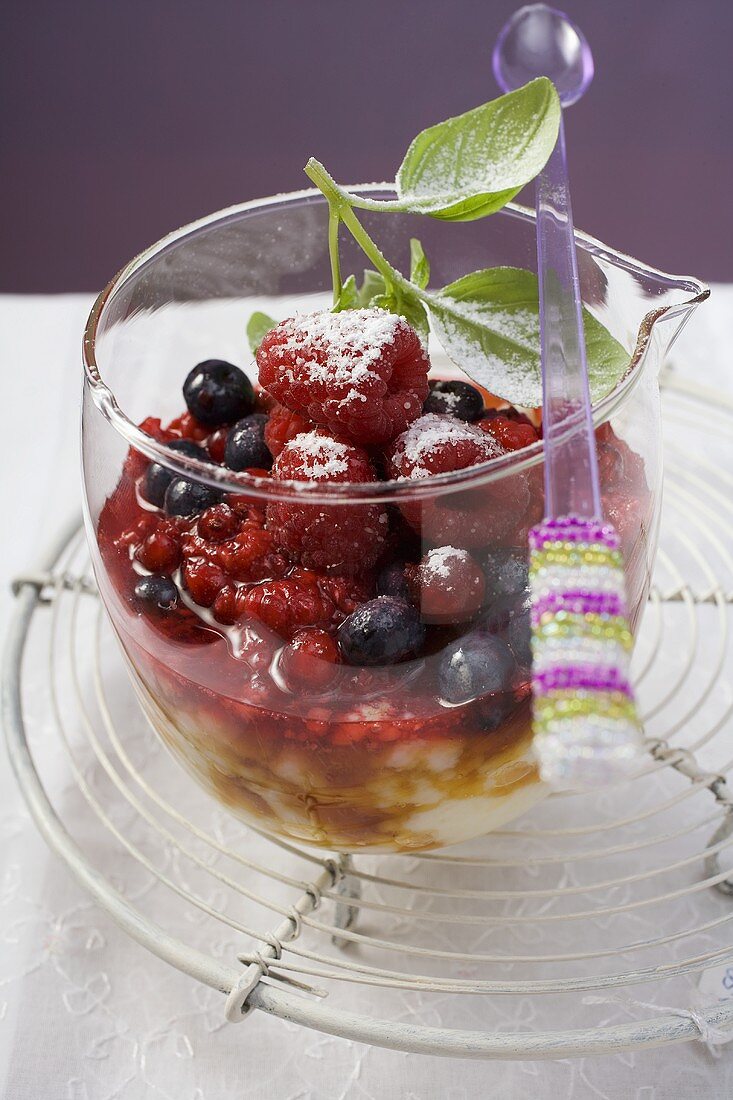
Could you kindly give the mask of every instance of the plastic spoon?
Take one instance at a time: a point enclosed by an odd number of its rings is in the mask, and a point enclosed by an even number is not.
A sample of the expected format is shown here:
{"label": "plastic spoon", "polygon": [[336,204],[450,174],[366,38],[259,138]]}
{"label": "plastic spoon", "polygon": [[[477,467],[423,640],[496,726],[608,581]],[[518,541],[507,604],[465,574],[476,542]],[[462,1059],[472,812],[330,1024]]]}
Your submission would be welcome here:
{"label": "plastic spoon", "polygon": [[[643,744],[628,676],[632,637],[628,626],[623,569],[617,532],[602,519],[597,458],[591,412],[582,313],[562,117],[556,147],[536,183],[537,237],[545,463],[545,520],[530,533],[533,648],[534,745],[543,778],[548,782],[584,786],[602,784],[627,773]],[[510,91],[543,74],[553,80],[564,108],[578,101],[591,83],[594,71],[591,49],[581,31],[561,12],[539,3],[519,9],[501,30],[493,55],[494,74],[502,90]]]}

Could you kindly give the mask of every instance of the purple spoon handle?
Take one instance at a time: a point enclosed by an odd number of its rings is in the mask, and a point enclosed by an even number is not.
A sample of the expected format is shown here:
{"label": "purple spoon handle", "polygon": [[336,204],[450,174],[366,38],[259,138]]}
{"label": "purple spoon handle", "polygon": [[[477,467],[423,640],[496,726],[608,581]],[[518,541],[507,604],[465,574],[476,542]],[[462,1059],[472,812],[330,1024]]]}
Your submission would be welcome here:
{"label": "purple spoon handle", "polygon": [[541,353],[543,384],[543,427],[545,454],[545,515],[549,518],[571,515],[599,520],[602,516],[596,450],[591,411],[582,310],[566,158],[564,126],[562,117],[556,147],[536,183],[537,240]]}
{"label": "purple spoon handle", "polygon": [[[543,780],[573,786],[597,785],[628,774],[644,747],[629,675],[629,661],[633,640],[629,627],[620,539],[613,527],[602,522],[598,470],[587,371],[586,351],[565,149],[564,125],[561,117],[556,147],[537,181],[536,200],[545,467],[545,521],[529,531],[533,671],[532,676],[534,745]],[[514,13],[499,35],[492,60],[498,83],[507,92],[542,74],[554,81],[563,108],[577,102],[591,83],[594,69],[590,46],[579,28],[561,12],[544,4],[531,4]]]}

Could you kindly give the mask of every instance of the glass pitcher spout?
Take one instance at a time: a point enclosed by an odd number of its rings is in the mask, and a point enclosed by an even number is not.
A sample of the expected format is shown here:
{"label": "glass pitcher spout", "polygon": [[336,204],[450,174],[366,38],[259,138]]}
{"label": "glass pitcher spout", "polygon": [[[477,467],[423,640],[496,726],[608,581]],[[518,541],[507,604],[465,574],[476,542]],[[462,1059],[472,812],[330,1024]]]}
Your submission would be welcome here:
{"label": "glass pitcher spout", "polygon": [[650,372],[657,370],[698,306],[710,296],[710,288],[694,276],[678,276],[660,271],[613,250],[581,232],[576,232],[581,290],[584,304],[609,330],[630,353],[629,372],[643,365]]}

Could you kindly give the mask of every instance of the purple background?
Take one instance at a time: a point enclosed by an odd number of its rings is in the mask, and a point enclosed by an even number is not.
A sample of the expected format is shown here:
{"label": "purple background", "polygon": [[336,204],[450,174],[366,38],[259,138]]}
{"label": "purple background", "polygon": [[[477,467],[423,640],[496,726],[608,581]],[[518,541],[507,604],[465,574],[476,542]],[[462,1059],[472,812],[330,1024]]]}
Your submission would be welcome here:
{"label": "purple background", "polygon": [[[0,291],[64,291],[97,289],[133,254],[174,227],[227,204],[305,185],[302,166],[313,153],[343,182],[391,178],[410,140],[423,127],[497,95],[490,69],[490,52],[496,32],[517,3],[480,0],[328,0],[117,0],[6,0],[0,13],[0,68],[2,203],[0,214]],[[733,2],[724,0],[577,0],[567,6],[590,38],[596,60],[596,81],[569,118],[569,142],[576,223],[606,242],[666,270],[733,282],[733,236],[730,213],[733,198]]]}

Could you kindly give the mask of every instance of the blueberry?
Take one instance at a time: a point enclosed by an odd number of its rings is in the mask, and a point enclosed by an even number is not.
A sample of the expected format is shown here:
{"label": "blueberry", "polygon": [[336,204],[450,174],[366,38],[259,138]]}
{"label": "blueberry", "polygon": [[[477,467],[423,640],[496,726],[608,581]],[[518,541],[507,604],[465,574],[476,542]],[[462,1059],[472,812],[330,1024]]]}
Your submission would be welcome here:
{"label": "blueberry", "polygon": [[514,657],[505,642],[494,636],[475,632],[448,646],[442,656],[439,669],[439,688],[442,698],[451,703],[463,703],[484,695],[505,692],[510,689],[515,672]]}
{"label": "blueberry", "polygon": [[483,564],[486,575],[488,597],[495,599],[504,596],[517,595],[524,592],[529,584],[527,554],[517,550],[498,548],[486,552],[483,557]]}
{"label": "blueberry", "polygon": [[518,613],[513,614],[504,633],[504,638],[509,645],[519,665],[526,669],[532,668],[530,612],[528,608],[522,608]]}
{"label": "blueberry", "polygon": [[[165,466],[158,463],[151,463],[146,472],[143,487],[143,494],[146,500],[159,507],[163,507],[165,493],[170,483],[176,476],[174,472]],[[207,461],[209,456],[203,448],[190,440],[181,439],[165,444],[168,449]]]}
{"label": "blueberry", "polygon": [[264,430],[268,419],[266,415],[254,413],[244,418],[234,425],[227,435],[225,451],[225,465],[236,472],[251,468],[271,469],[273,458],[264,440]]}
{"label": "blueberry", "polygon": [[479,707],[480,725],[485,732],[494,732],[519,705],[511,693],[502,693],[482,699]]}
{"label": "blueberry", "polygon": [[178,602],[178,589],[170,577],[161,575],[151,575],[141,577],[134,586],[134,594],[138,601],[148,609],[159,611],[168,611],[174,609]]}
{"label": "blueberry", "polygon": [[164,505],[167,514],[186,517],[196,515],[221,502],[222,498],[221,492],[205,484],[179,477],[172,480],[165,492]]}
{"label": "blueberry", "polygon": [[208,360],[200,363],[189,372],[183,387],[183,395],[189,411],[199,423],[212,428],[239,420],[253,411],[255,403],[254,389],[246,374],[237,367],[223,360]]}
{"label": "blueberry", "polygon": [[472,422],[480,418],[484,409],[484,404],[482,396],[477,389],[468,383],[457,380],[439,381],[430,383],[430,392],[423,406],[423,413],[433,413],[441,415],[450,415],[465,421]]}
{"label": "blueberry", "polygon": [[394,562],[381,570],[377,577],[376,584],[376,591],[379,596],[387,596],[409,601],[409,592],[404,569],[404,564],[400,562]]}
{"label": "blueberry", "polygon": [[338,632],[338,640],[342,655],[351,665],[378,665],[395,663],[419,650],[425,638],[425,627],[420,621],[418,613],[406,600],[388,596],[382,596],[363,604],[340,625]]}

